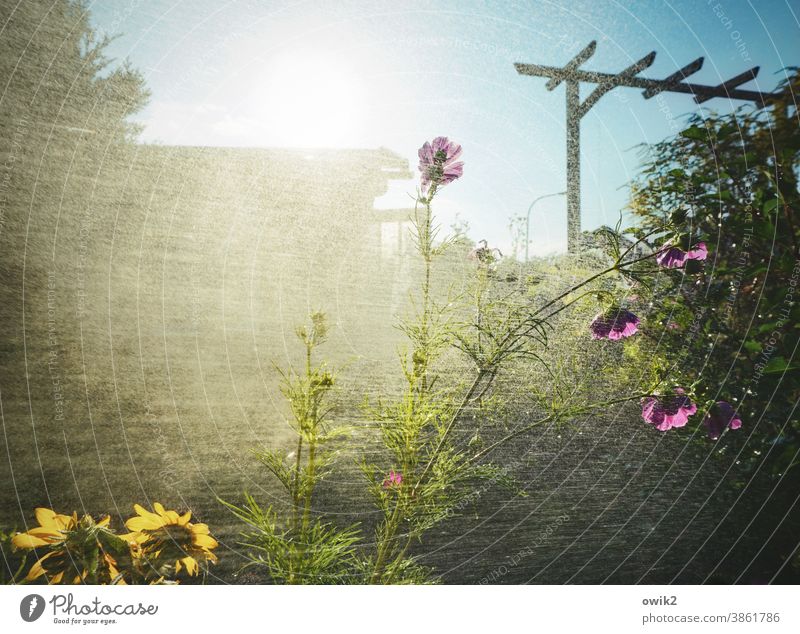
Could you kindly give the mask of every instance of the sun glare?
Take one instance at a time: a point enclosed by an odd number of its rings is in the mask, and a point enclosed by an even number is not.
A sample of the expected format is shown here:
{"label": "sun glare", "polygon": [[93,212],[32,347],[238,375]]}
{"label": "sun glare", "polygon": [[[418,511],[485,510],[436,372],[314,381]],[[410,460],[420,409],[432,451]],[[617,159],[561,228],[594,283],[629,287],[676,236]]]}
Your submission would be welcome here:
{"label": "sun glare", "polygon": [[267,136],[274,145],[300,147],[351,147],[357,142],[366,112],[364,97],[363,82],[354,68],[345,61],[332,56],[301,54],[284,54],[270,60],[263,77],[255,87],[255,108],[259,111]]}

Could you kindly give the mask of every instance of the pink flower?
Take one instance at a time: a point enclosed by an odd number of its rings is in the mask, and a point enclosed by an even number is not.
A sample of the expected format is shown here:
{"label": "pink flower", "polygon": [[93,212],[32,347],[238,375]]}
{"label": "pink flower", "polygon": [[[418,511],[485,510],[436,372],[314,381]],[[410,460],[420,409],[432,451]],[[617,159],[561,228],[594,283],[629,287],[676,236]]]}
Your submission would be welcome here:
{"label": "pink flower", "polygon": [[638,317],[629,311],[622,309],[612,309],[606,312],[598,314],[591,323],[589,327],[591,333],[592,339],[602,339],[617,340],[631,336],[637,332],[640,321]]}
{"label": "pink flower", "polygon": [[663,248],[656,257],[657,264],[665,268],[682,268],[688,260],[706,260],[708,252],[704,242],[700,242],[693,248],[686,252],[675,246],[668,246]]}
{"label": "pink flower", "polygon": [[660,431],[666,431],[670,429],[685,426],[689,417],[697,412],[697,406],[691,401],[682,388],[676,388],[672,396],[647,397],[642,400],[642,416],[646,423],[652,424]]}
{"label": "pink flower", "polygon": [[388,488],[396,486],[400,486],[402,484],[403,478],[401,474],[397,473],[393,470],[390,471],[386,478],[382,483],[384,488]]}
{"label": "pink flower", "polygon": [[421,186],[423,195],[432,194],[437,188],[445,185],[462,176],[463,172],[463,162],[455,160],[461,155],[462,150],[461,146],[451,141],[446,137],[436,137],[431,143],[427,142],[419,149],[418,154],[420,160],[418,168],[421,173]]}
{"label": "pink flower", "polygon": [[686,254],[686,260],[696,260],[703,261],[707,259],[708,251],[705,242],[700,242],[693,248],[689,250]]}
{"label": "pink flower", "polygon": [[660,251],[656,257],[656,260],[659,265],[666,268],[680,268],[685,264],[686,254],[683,250],[677,247],[666,247]]}
{"label": "pink flower", "polygon": [[742,422],[733,406],[727,402],[718,400],[706,415],[703,421],[703,425],[707,428],[709,438],[716,441],[727,427],[734,430],[741,428]]}

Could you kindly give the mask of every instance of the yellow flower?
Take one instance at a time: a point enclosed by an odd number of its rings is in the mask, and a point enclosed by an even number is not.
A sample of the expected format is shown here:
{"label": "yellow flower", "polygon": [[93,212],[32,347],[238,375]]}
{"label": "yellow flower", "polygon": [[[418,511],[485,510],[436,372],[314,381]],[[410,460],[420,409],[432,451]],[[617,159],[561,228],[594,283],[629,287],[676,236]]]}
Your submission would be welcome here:
{"label": "yellow flower", "polygon": [[47,508],[35,508],[35,515],[40,526],[31,529],[24,533],[19,533],[12,538],[12,543],[16,548],[29,549],[51,545],[64,541],[68,532],[75,529],[78,523],[77,512],[71,516],[61,515]]}
{"label": "yellow flower", "polygon": [[[13,536],[12,543],[16,548],[25,549],[47,548],[50,552],[39,558],[31,567],[26,577],[29,582],[47,574],[49,584],[57,584],[63,582],[66,572],[70,583],[79,583],[85,579],[88,574],[86,570],[74,567],[79,560],[70,545],[70,538],[82,529],[95,531],[100,528],[107,528],[111,518],[107,516],[95,523],[90,516],[86,516],[79,522],[76,511],[70,516],[58,514],[48,508],[37,508],[34,513],[39,526]],[[114,567],[115,561],[105,554],[104,559],[109,570]],[[85,544],[85,540],[78,538],[79,543]]]}
{"label": "yellow flower", "polygon": [[191,515],[190,511],[180,515],[175,511],[166,509],[157,501],[153,506],[154,512],[149,511],[140,505],[133,505],[137,515],[127,520],[125,525],[133,532],[120,536],[128,542],[134,555],[174,561],[175,573],[185,569],[190,576],[198,575],[199,570],[198,559],[216,562],[217,558],[211,551],[218,546],[218,542],[211,536],[207,524],[190,523]]}

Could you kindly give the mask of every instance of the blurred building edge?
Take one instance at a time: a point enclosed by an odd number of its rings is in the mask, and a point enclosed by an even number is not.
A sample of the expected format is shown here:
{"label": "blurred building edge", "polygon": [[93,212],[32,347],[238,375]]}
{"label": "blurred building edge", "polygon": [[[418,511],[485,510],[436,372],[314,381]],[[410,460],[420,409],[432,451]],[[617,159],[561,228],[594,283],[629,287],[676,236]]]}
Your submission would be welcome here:
{"label": "blurred building edge", "polygon": [[242,266],[241,276],[252,275],[247,267],[260,266],[283,279],[283,289],[296,284],[300,296],[323,307],[335,301],[343,311],[345,303],[353,304],[352,310],[380,313],[395,310],[407,291],[409,242],[406,223],[413,209],[376,210],[374,201],[388,192],[389,181],[411,179],[408,161],[387,149],[307,149],[196,147],[143,145],[136,148],[133,171],[139,180],[137,201],[150,200],[150,209],[171,220],[169,259],[189,257],[199,247],[198,238],[205,242],[203,256],[230,270]]}
{"label": "blurred building edge", "polygon": [[396,312],[405,301],[413,272],[410,237],[403,223],[413,210],[377,210],[374,202],[388,191],[389,181],[411,179],[407,160],[386,149],[304,149],[204,147],[109,143],[109,136],[76,129],[58,131],[31,118],[8,122],[8,134],[0,145],[0,250],[4,251],[2,300],[8,324],[21,321],[23,276],[29,307],[34,287],[41,290],[44,309],[51,274],[64,300],[59,315],[74,315],[87,329],[95,320],[99,333],[110,311],[123,323],[141,313],[142,335],[156,337],[164,330],[217,337],[225,326],[228,332],[257,328],[266,333],[289,331],[313,309],[323,309],[352,341],[357,335],[370,342],[384,339]]}

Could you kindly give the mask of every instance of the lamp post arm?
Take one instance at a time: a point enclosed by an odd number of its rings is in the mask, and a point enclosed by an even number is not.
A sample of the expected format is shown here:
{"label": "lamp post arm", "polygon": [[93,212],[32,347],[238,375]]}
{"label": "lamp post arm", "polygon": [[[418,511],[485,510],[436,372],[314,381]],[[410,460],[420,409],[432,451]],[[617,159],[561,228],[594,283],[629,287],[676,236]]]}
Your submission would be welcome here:
{"label": "lamp post arm", "polygon": [[526,220],[526,231],[525,235],[526,239],[525,246],[525,263],[528,263],[529,249],[529,241],[530,218],[532,210],[536,203],[544,199],[557,196],[566,195],[566,190],[561,192],[551,193],[540,196],[533,200],[527,211]]}

